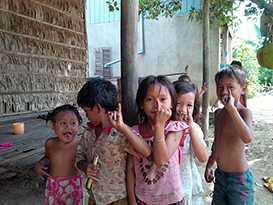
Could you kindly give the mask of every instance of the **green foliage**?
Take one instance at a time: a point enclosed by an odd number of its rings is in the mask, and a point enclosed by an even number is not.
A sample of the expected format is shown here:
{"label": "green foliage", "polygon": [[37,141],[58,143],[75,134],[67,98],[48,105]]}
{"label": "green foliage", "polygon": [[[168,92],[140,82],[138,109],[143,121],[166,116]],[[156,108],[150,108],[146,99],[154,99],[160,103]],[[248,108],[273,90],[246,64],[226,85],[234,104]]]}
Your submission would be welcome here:
{"label": "green foliage", "polygon": [[[180,0],[139,0],[139,13],[143,13],[146,18],[154,19],[158,19],[161,16],[167,17],[171,17],[175,15],[182,7],[182,1]],[[117,0],[109,0],[106,2],[108,5],[109,11],[113,11],[118,10],[120,6]]]}
{"label": "green foliage", "polygon": [[[238,10],[239,5],[236,6],[233,1],[227,0],[223,1],[215,0],[211,0],[210,3],[210,19],[211,23],[219,25],[219,26],[230,25],[234,23],[237,17],[234,16],[233,13],[237,8]],[[191,20],[195,19],[197,20],[201,20],[202,18],[202,11],[201,9],[197,9],[192,7],[188,14],[188,18]]]}
{"label": "green foliage", "polygon": [[234,5],[233,1],[225,0],[227,1],[211,0],[210,3],[210,15],[211,21],[217,24],[218,25],[222,26],[226,24],[230,25],[235,19],[236,18],[233,14],[233,11],[237,9]]}
{"label": "green foliage", "polygon": [[117,1],[115,0],[109,0],[105,2],[108,4],[108,8],[110,12],[115,12],[113,11],[119,10],[119,6]]}
{"label": "green foliage", "polygon": [[[240,59],[243,65],[244,69],[247,73],[249,83],[248,90],[248,97],[253,97],[260,92],[265,90],[273,86],[273,70],[261,67],[258,63],[256,57],[256,51],[262,44],[262,38],[261,35],[258,42],[246,41],[244,41],[236,45],[234,50],[233,51],[233,57],[236,59]],[[259,34],[259,32],[258,31],[257,34],[257,38]]]}
{"label": "green foliage", "polygon": [[[271,86],[273,86],[273,70],[270,70],[270,69],[258,66],[258,71],[259,69],[258,76],[258,80],[260,85],[264,87]],[[258,40],[257,42],[252,41],[248,40],[244,41],[246,45],[250,46],[255,52],[256,55],[256,51],[263,45],[265,41],[264,42],[265,37],[261,34],[260,28],[256,25],[253,27],[255,28],[256,36]]]}
{"label": "green foliage", "polygon": [[[161,16],[167,17],[171,17],[175,15],[182,8],[182,4],[183,0],[139,0],[139,12],[144,14],[146,18],[157,19]],[[234,11],[239,8],[241,2],[244,2],[244,0],[210,0],[210,18],[211,22],[220,26],[226,25],[230,25],[232,24],[236,26],[238,18],[233,15]],[[248,3],[245,8],[245,15],[250,16],[259,15],[260,11],[257,6],[253,3]],[[200,20],[202,17],[202,9],[197,9],[192,7],[188,14],[189,20]],[[119,10],[120,5],[118,0],[108,0],[107,3],[110,11]],[[266,8],[267,4],[273,3],[271,0],[255,0],[255,3],[259,2],[259,8]]]}
{"label": "green foliage", "polygon": [[244,9],[245,15],[245,16],[249,16],[258,15],[259,13],[259,11],[257,7],[251,2],[245,6],[245,11]]}
{"label": "green foliage", "polygon": [[261,84],[265,87],[269,86],[273,86],[273,70],[269,70],[271,69],[261,67],[259,70],[259,80],[260,84]]}
{"label": "green foliage", "polygon": [[249,82],[248,86],[248,90],[247,94],[249,98],[253,97],[262,90],[262,87],[259,81],[259,75],[260,75],[259,71],[260,67],[257,61],[255,51],[245,42],[241,42],[243,43],[238,44],[234,50],[233,51],[233,57],[236,59],[240,59],[243,65],[244,70],[247,72],[247,77]]}
{"label": "green foliage", "polygon": [[167,17],[171,17],[175,15],[182,7],[182,1],[180,0],[139,0],[139,6],[140,12],[142,12],[146,18],[154,19],[158,19],[158,17],[162,16]]}

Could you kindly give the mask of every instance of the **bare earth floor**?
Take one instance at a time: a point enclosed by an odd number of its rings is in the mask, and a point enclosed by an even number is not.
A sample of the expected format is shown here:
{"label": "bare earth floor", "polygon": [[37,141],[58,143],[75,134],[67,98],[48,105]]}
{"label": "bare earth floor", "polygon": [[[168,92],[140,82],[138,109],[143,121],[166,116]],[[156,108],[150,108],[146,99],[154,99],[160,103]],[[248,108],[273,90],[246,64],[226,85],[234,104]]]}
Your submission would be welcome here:
{"label": "bare earth floor", "polygon": [[[262,177],[267,176],[273,176],[273,96],[263,96],[249,100],[248,106],[253,112],[255,122],[254,127],[255,138],[252,144],[248,146],[247,153],[249,164],[254,176],[255,197],[256,205],[273,205],[273,194],[263,187]],[[0,205],[38,205],[42,204],[43,191],[43,187],[31,169],[19,170],[15,168],[12,175],[13,177],[6,179],[2,179],[0,174]],[[210,195],[213,189],[212,185],[204,183],[206,204],[210,204],[211,199]],[[1,167],[0,172],[1,174]]]}

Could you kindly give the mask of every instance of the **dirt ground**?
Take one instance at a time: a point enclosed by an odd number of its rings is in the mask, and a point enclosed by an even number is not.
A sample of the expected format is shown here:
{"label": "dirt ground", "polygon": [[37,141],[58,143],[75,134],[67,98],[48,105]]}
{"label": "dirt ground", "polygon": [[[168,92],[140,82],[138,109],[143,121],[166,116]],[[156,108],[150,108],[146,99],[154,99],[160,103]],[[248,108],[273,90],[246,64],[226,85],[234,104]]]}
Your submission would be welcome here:
{"label": "dirt ground", "polygon": [[[273,176],[273,96],[263,96],[261,97],[257,97],[248,101],[248,106],[253,112],[255,122],[254,123],[254,128],[255,138],[252,144],[248,146],[246,151],[249,164],[254,176],[255,198],[255,205],[273,205],[273,194],[263,187],[262,177],[267,176]],[[10,179],[4,179],[0,177],[0,205],[38,205],[42,204],[42,200],[44,188],[42,184],[33,172],[32,168],[21,170],[14,169]],[[211,200],[210,194],[213,187],[205,183],[204,182],[206,204],[210,204]],[[0,172],[1,174],[1,167]]]}

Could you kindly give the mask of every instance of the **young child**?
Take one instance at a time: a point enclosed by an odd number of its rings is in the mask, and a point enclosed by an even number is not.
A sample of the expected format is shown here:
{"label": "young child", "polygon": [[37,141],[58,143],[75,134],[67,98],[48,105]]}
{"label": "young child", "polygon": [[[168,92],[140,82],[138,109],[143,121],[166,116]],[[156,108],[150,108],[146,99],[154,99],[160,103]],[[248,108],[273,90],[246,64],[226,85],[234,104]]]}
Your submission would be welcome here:
{"label": "young child", "polygon": [[56,108],[46,116],[46,120],[51,122],[52,128],[57,136],[47,140],[45,146],[45,155],[36,165],[36,171],[39,176],[47,177],[44,205],[58,205],[62,204],[71,205],[82,205],[83,192],[82,187],[82,180],[75,165],[76,148],[79,141],[75,136],[82,120],[77,108],[71,105],[67,104]]}
{"label": "young child", "polygon": [[[84,133],[80,141],[77,153],[77,166],[82,171],[90,178],[94,180],[90,190],[89,204],[104,205],[108,204],[115,205],[127,205],[126,175],[126,166],[127,152],[124,150],[133,150],[137,153],[146,157],[150,155],[151,152],[149,146],[130,129],[123,121],[120,105],[118,107],[117,98],[117,88],[109,81],[98,78],[93,78],[84,84],[77,96],[77,103],[85,112],[89,122],[88,130]],[[92,161],[95,155],[99,156],[97,168],[92,165]],[[129,144],[133,148],[130,149]]]}
{"label": "young child", "polygon": [[[203,94],[207,92],[208,88],[208,84],[206,83],[205,82],[202,86],[200,91],[199,91],[197,86],[194,85],[196,88],[197,95],[194,102],[195,102],[195,107],[197,108],[198,106],[198,109],[194,109],[200,113],[194,113],[195,119],[195,123],[196,121],[199,125],[201,123],[200,120],[202,116],[201,109],[200,111],[200,106],[202,102]],[[188,74],[182,74],[178,79],[178,80],[174,82],[174,84],[180,82],[185,82],[192,83],[192,82]]]}
{"label": "young child", "polygon": [[182,191],[187,205],[200,205],[204,204],[202,193],[203,193],[202,180],[199,172],[195,162],[196,157],[199,162],[206,162],[208,158],[205,141],[203,139],[203,133],[199,125],[192,120],[197,118],[199,113],[198,92],[196,87],[194,83],[188,82],[180,82],[178,81],[174,83],[177,96],[176,119],[186,123],[189,127],[188,131],[184,135],[182,144],[181,145],[181,149],[182,155],[180,165],[180,169],[182,185]]}
{"label": "young child", "polygon": [[[243,106],[247,107],[247,96],[246,92],[247,92],[248,81],[246,79],[246,82],[244,86],[245,88],[244,87],[244,92],[242,94],[240,98],[240,102]],[[243,70],[243,68],[242,63],[238,60],[233,60],[230,65],[226,66],[229,67],[235,70]],[[214,109],[219,107],[219,99],[217,99],[217,101],[213,104],[212,109],[213,111]]]}
{"label": "young child", "polygon": [[[179,76],[177,81],[174,82],[180,81],[187,82],[192,82],[192,81],[189,75],[188,74],[187,70],[188,68],[188,64],[185,68],[185,73],[184,73]],[[200,101],[202,101],[203,94],[207,92],[208,88],[208,84],[206,83],[204,83],[201,88],[199,92],[197,87],[198,95],[198,101],[202,102]]]}
{"label": "young child", "polygon": [[242,70],[243,67],[241,62],[238,60],[234,60],[229,64],[231,65],[233,69],[237,69]]}
{"label": "young child", "polygon": [[205,172],[205,178],[207,182],[212,182],[214,179],[212,167],[216,160],[217,168],[215,172],[215,180],[213,199],[212,204],[228,204],[232,205],[247,204],[249,205],[254,204],[253,181],[252,175],[248,167],[248,164],[245,155],[245,145],[251,142],[253,138],[253,135],[251,127],[252,117],[251,111],[245,107],[240,102],[240,97],[244,91],[244,86],[246,82],[246,78],[245,74],[242,70],[227,68],[218,72],[215,77],[217,88],[217,95],[219,99],[223,104],[224,108],[215,111],[215,138],[212,148],[212,152],[207,164]]}
{"label": "young child", "polygon": [[149,144],[152,149],[153,155],[149,157],[144,157],[140,156],[136,157],[131,155],[128,159],[127,180],[129,199],[131,205],[155,205],[182,204],[183,198],[181,188],[181,180],[179,170],[179,152],[178,147],[184,131],[188,126],[184,123],[173,121],[176,102],[176,94],[172,84],[165,76],[148,76],[142,80],[137,91],[136,102],[140,119],[140,123],[132,128]]}

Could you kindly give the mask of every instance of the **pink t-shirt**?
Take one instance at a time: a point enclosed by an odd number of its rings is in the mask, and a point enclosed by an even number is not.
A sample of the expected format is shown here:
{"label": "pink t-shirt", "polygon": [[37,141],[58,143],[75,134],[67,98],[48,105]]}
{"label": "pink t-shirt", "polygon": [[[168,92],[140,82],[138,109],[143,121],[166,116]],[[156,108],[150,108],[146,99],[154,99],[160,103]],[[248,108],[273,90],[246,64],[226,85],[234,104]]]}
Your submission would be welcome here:
{"label": "pink t-shirt", "polygon": [[[178,148],[165,165],[159,168],[155,164],[152,159],[152,155],[147,158],[142,158],[140,159],[134,158],[135,179],[135,193],[138,199],[150,205],[158,205],[163,204],[163,205],[175,203],[181,201],[183,197],[182,194],[181,181],[179,167],[179,150]],[[185,123],[176,121],[169,121],[165,127],[165,136],[170,132],[175,132],[184,130],[188,127]],[[153,141],[153,136],[150,137],[142,133],[144,138],[148,145],[152,147]],[[136,134],[140,135],[139,130],[139,125],[132,127],[138,133]]]}

